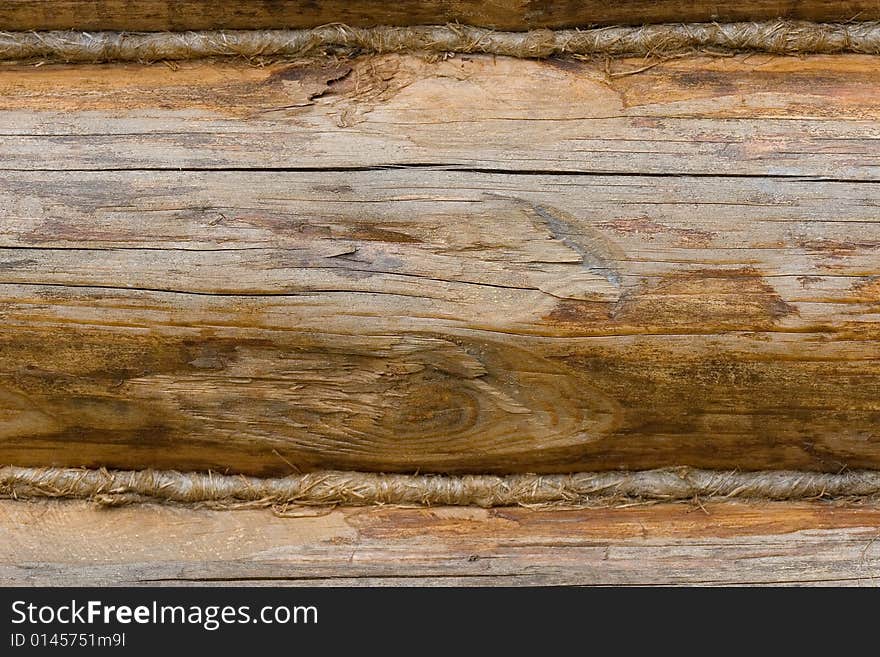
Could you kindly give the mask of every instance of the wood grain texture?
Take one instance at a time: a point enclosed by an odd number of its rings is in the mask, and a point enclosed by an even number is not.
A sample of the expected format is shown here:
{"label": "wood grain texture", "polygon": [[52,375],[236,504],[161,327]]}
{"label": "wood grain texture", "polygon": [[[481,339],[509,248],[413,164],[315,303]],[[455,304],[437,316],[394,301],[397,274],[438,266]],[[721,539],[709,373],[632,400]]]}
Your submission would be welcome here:
{"label": "wood grain texture", "polygon": [[695,507],[672,505],[583,511],[539,511],[515,508],[490,510],[460,508],[412,509],[337,509],[323,516],[280,518],[267,511],[210,511],[146,505],[101,511],[81,502],[0,502],[0,586],[233,585],[297,586],[426,585],[825,585],[876,586],[880,575],[879,511],[875,508],[835,507],[815,503],[754,505],[719,503]]}
{"label": "wood grain texture", "polygon": [[153,31],[174,30],[304,28],[339,22],[355,26],[461,23],[507,30],[577,27],[592,25],[764,20],[780,17],[820,21],[872,20],[880,17],[880,8],[874,0],[694,0],[626,0],[612,4],[595,0],[567,0],[563,2],[548,2],[544,0],[404,0],[394,3],[383,3],[372,0],[244,0],[234,3],[222,3],[194,0],[5,0],[0,7],[0,30],[52,30],[56,29]]}
{"label": "wood grain texture", "polygon": [[[855,55],[794,58],[752,55],[729,58],[690,58],[672,61],[635,75],[609,78],[605,64],[556,60],[529,61],[487,56],[464,56],[433,64],[411,56],[379,56],[339,62],[324,60],[258,67],[226,63],[211,64],[179,63],[174,71],[165,66],[0,66],[0,170],[143,169],[342,169],[408,166],[524,173],[630,174],[724,176],[793,176],[862,181],[880,179],[877,150],[880,133],[880,76],[875,57]],[[645,68],[645,60],[621,60],[611,65],[612,77]]]}
{"label": "wood grain texture", "polygon": [[880,68],[864,57],[689,59],[667,63],[637,75],[609,79],[600,65],[468,57],[432,64],[406,56],[250,68],[238,65],[0,68],[0,406],[0,462],[22,465],[204,469],[269,475],[323,468],[427,472],[549,472],[686,465],[711,468],[839,470],[880,466],[880,193],[877,158]]}

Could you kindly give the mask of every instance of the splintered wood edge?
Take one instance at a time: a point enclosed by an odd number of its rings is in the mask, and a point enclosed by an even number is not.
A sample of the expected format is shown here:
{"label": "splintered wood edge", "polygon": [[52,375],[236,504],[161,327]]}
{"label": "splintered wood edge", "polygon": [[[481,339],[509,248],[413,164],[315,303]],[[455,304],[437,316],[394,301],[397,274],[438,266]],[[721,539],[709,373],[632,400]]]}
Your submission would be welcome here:
{"label": "splintered wood edge", "polygon": [[327,512],[292,508],[285,517],[263,510],[225,512],[154,505],[101,509],[81,501],[0,501],[0,586],[65,585],[455,585],[875,585],[880,574],[880,507],[829,506],[818,502],[745,504],[732,502],[562,511],[556,510],[450,508],[419,509],[384,507],[340,508]]}
{"label": "splintered wood edge", "polygon": [[331,0],[318,3],[308,0],[290,0],[271,2],[250,0],[234,3],[206,3],[201,0],[27,0],[9,0],[0,4],[0,30],[39,30],[62,29],[99,30],[171,30],[305,28],[334,23],[344,23],[354,26],[461,23],[506,30],[577,27],[596,25],[765,20],[780,17],[803,20],[826,21],[870,20],[880,18],[880,6],[873,0],[802,0],[798,2],[779,0],[728,0],[724,2],[701,0],[686,3],[679,0],[630,0],[610,4],[599,0],[556,3],[535,3],[528,0],[493,2],[486,0],[451,0],[440,3],[430,0],[411,0],[395,3],[381,3],[374,0]]}

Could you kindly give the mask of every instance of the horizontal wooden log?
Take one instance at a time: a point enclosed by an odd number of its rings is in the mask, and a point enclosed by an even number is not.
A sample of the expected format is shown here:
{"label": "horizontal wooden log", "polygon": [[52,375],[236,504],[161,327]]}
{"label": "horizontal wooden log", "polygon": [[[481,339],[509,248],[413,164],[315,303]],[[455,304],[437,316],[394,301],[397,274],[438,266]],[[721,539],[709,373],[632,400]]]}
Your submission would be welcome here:
{"label": "horizontal wooden log", "polygon": [[472,471],[564,471],[689,464],[702,467],[838,469],[876,466],[880,390],[877,323],[880,226],[873,217],[873,185],[782,180],[749,179],[530,176],[424,171],[381,172],[7,173],[0,186],[0,295],[3,318],[0,363],[4,411],[0,460],[17,464],[216,469],[268,474],[315,468]]}
{"label": "horizontal wooden log", "polygon": [[340,509],[312,517],[277,517],[266,511],[211,511],[147,505],[103,510],[78,502],[0,502],[0,586],[184,585],[354,586],[373,585],[823,585],[874,586],[880,576],[880,541],[876,541],[880,512],[876,508],[835,507],[814,503],[663,505],[617,509],[566,511],[537,511],[517,508],[489,510],[459,508],[415,509]]}
{"label": "horizontal wooden log", "polygon": [[615,3],[587,0],[572,2],[536,2],[532,0],[506,0],[502,2],[486,0],[404,0],[394,3],[384,3],[373,0],[244,0],[234,3],[207,2],[203,0],[7,0],[0,5],[0,30],[37,30],[56,29],[153,31],[170,30],[303,28],[333,23],[345,23],[353,26],[461,23],[507,30],[576,27],[592,25],[764,20],[780,17],[820,21],[870,20],[880,18],[880,10],[874,0],[722,0],[627,0]]}
{"label": "horizontal wooden log", "polygon": [[686,465],[709,468],[837,470],[880,466],[880,189],[876,181],[880,71],[869,58],[847,56],[800,60],[694,59],[669,62],[637,75],[608,78],[601,65],[470,57],[433,64],[405,56],[257,67],[233,65],[0,68],[0,371],[0,464],[217,470],[268,475],[325,468],[427,472],[559,472]]}
{"label": "horizontal wooden log", "polygon": [[235,169],[342,169],[401,166],[531,173],[593,173],[670,175],[808,177],[859,181],[880,179],[877,157],[880,73],[873,56],[820,56],[793,58],[754,56],[677,59],[630,76],[647,65],[644,60],[624,60],[610,64],[556,60],[526,61],[500,57],[466,56],[433,63],[411,56],[366,57],[344,62],[317,60],[257,67],[239,63],[154,65],[0,66],[0,170]]}

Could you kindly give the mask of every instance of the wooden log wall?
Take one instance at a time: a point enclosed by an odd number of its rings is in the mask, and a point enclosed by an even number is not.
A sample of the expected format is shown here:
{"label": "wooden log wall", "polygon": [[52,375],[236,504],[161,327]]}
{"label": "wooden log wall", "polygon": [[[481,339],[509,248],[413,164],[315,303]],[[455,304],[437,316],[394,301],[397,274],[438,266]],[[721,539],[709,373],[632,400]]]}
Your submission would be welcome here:
{"label": "wooden log wall", "polygon": [[880,467],[880,71],[874,58],[853,55],[788,58],[756,56],[679,58],[645,69],[645,61],[588,62],[469,56],[431,62],[411,55],[250,65],[231,61],[166,65],[3,65],[0,77],[0,462],[18,465],[205,469],[266,475],[325,468],[418,472],[552,472],[688,465],[708,468],[837,470]]}
{"label": "wooden log wall", "polygon": [[335,23],[357,26],[461,23],[505,30],[582,27],[588,25],[640,24],[670,22],[756,21],[783,18],[819,21],[877,20],[880,16],[880,6],[873,0],[626,0],[611,3],[597,0],[572,0],[550,2],[542,0],[402,0],[392,3],[367,0],[245,0],[234,2],[213,2],[207,0],[15,0],[5,0],[0,6],[0,30],[53,30],[58,29],[152,31],[173,30],[306,28]]}

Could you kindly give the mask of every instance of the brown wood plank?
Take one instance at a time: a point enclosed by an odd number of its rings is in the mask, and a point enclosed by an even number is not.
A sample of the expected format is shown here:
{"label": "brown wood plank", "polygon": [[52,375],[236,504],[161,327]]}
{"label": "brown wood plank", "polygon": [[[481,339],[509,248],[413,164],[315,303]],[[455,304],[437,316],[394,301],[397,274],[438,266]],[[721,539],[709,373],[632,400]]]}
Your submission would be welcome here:
{"label": "brown wood plank", "polygon": [[319,468],[419,471],[566,471],[682,465],[746,469],[877,467],[880,385],[877,184],[776,179],[529,176],[419,170],[373,172],[9,172],[0,183],[0,406],[4,414],[0,461],[14,464],[212,469],[268,474]]}
{"label": "brown wood plank", "polygon": [[234,64],[0,68],[0,366],[0,462],[22,465],[207,469],[265,474],[324,468],[469,472],[545,472],[688,465],[711,468],[875,469],[880,463],[880,287],[880,190],[876,182],[880,70],[865,57],[687,59],[625,77],[607,77],[601,65],[473,57],[431,64],[409,56],[257,67]]}
{"label": "brown wood plank", "polygon": [[[668,62],[636,75],[609,77],[604,63],[520,60],[470,55],[433,63],[411,56],[364,57],[350,62],[312,61],[256,67],[241,63],[181,63],[176,71],[164,66],[0,66],[0,170],[122,169],[333,168],[435,165],[439,167],[517,172],[802,176],[854,180],[877,180],[880,174],[877,157],[880,75],[877,59],[869,56],[753,57],[691,58]],[[644,59],[613,63],[611,75],[645,68]]]}
{"label": "brown wood plank", "polygon": [[0,30],[53,30],[58,29],[151,31],[172,30],[303,28],[339,22],[354,26],[461,23],[507,30],[577,27],[592,25],[765,20],[779,17],[819,21],[875,20],[880,17],[880,9],[874,0],[712,0],[627,0],[611,3],[594,0],[569,0],[565,2],[544,2],[532,0],[403,0],[392,4],[372,0],[244,0],[235,3],[213,2],[205,0],[6,0],[0,6]]}
{"label": "brown wood plank", "polygon": [[840,507],[811,503],[668,505],[614,509],[536,511],[516,508],[488,510],[460,508],[410,509],[337,509],[315,517],[280,518],[267,511],[213,511],[148,505],[101,510],[80,502],[0,502],[0,586],[67,585],[437,585],[826,585],[875,586],[880,576],[879,510],[875,508]]}

